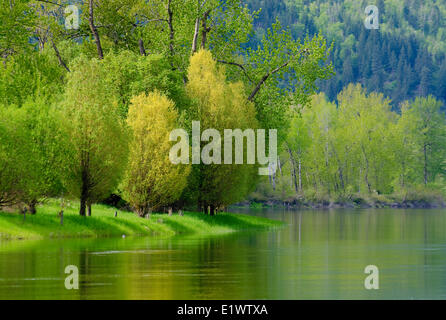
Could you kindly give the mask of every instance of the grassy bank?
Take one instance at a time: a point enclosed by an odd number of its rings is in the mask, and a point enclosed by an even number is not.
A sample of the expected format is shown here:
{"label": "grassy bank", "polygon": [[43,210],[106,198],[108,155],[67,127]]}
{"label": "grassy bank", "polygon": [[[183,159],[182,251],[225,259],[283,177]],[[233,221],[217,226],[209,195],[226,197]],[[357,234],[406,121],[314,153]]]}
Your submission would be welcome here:
{"label": "grassy bank", "polygon": [[51,201],[39,207],[36,215],[26,215],[26,220],[21,214],[0,212],[0,239],[30,239],[92,237],[151,236],[166,237],[181,234],[195,234],[210,235],[249,230],[258,230],[282,226],[281,222],[258,217],[236,214],[223,213],[213,217],[208,216],[198,213],[186,212],[184,216],[174,215],[170,217],[166,215],[153,214],[150,219],[143,219],[130,212],[118,211],[118,216],[114,217],[116,209],[111,207],[100,205],[94,205],[92,217],[83,218],[78,215],[78,206],[73,204],[64,209],[63,225],[60,224],[60,219],[57,213],[61,210],[57,202]]}

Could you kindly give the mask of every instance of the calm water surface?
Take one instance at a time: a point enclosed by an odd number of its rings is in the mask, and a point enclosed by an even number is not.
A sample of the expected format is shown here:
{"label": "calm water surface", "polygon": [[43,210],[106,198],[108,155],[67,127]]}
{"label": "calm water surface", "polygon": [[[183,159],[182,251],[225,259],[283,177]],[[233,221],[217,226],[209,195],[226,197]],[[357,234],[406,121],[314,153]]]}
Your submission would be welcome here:
{"label": "calm water surface", "polygon": [[[288,225],[278,230],[263,232],[240,233],[214,237],[177,237],[169,239],[150,239],[142,238],[0,242],[0,299],[446,299],[446,210],[345,210],[319,211],[249,210],[243,212],[285,221]],[[371,291],[364,289],[364,267],[375,264],[380,270],[380,289]],[[64,284],[65,277],[64,270],[67,265],[78,265],[80,274],[80,290],[66,290]]]}

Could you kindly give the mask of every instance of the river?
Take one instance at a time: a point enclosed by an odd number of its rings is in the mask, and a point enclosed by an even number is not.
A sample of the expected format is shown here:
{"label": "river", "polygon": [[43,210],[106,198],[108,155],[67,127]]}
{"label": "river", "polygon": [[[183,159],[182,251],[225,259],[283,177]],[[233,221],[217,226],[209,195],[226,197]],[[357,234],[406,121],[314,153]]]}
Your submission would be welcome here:
{"label": "river", "polygon": [[[375,210],[287,211],[283,209],[237,211],[285,221],[287,225],[278,230],[231,234],[209,237],[179,236],[167,239],[131,238],[24,241],[0,241],[0,299],[446,299],[446,210]],[[68,264],[79,268],[79,290],[65,289],[65,268]],[[370,264],[379,269],[379,290],[366,290],[364,284],[367,275],[363,271]]]}

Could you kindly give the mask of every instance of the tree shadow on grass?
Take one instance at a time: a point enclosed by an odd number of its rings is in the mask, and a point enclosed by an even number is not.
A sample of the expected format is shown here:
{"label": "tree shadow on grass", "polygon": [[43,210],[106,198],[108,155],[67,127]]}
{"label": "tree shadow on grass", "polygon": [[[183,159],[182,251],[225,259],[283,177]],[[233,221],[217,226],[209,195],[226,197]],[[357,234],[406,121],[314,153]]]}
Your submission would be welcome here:
{"label": "tree shadow on grass", "polygon": [[102,219],[106,221],[110,225],[114,225],[118,227],[125,227],[131,230],[132,233],[141,234],[145,234],[149,232],[147,231],[152,231],[149,226],[143,225],[142,222],[139,224],[136,222],[133,223],[129,221],[122,219],[118,217],[103,217]]}
{"label": "tree shadow on grass", "polygon": [[192,228],[188,227],[184,224],[178,222],[171,219],[164,219],[162,223],[168,226],[173,230],[174,230],[176,234],[186,234],[197,233],[195,232],[197,231]]}
{"label": "tree shadow on grass", "polygon": [[214,216],[210,216],[198,213],[189,213],[189,215],[203,222],[212,226],[227,227],[236,230],[261,229],[265,229],[271,227],[273,227],[267,224],[258,223],[254,223],[254,221],[247,221],[241,217],[233,214],[218,214]]}

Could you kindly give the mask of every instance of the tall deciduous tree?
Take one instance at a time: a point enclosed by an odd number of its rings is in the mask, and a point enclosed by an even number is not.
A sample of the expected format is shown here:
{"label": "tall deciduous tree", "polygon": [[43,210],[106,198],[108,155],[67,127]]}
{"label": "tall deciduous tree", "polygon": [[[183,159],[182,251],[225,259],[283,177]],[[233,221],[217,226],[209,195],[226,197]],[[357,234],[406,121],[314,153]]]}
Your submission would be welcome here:
{"label": "tall deciduous tree", "polygon": [[19,125],[18,116],[18,108],[0,106],[0,208],[4,206],[9,206],[19,204],[23,197],[26,179],[29,178],[29,172],[31,171],[30,164],[27,160],[30,145],[24,130]]}
{"label": "tall deciduous tree", "polygon": [[[212,215],[217,208],[231,204],[243,199],[249,191],[251,191],[256,180],[257,168],[254,164],[247,164],[247,158],[252,155],[253,150],[247,147],[247,143],[244,144],[244,164],[236,164],[234,160],[231,164],[225,163],[222,151],[225,129],[258,129],[254,104],[248,101],[242,82],[234,83],[228,83],[223,69],[218,67],[210,52],[206,50],[201,50],[192,57],[188,73],[187,93],[196,103],[191,116],[194,120],[199,120],[201,133],[208,129],[214,130],[204,140],[211,142],[208,144],[201,142],[202,151],[201,155],[208,158],[210,163],[194,164],[190,188],[195,189],[198,206],[206,210],[210,207]],[[234,158],[235,151],[231,154]]]}
{"label": "tall deciduous tree", "polygon": [[80,216],[86,216],[86,207],[94,203],[107,197],[118,184],[124,170],[128,151],[128,133],[124,121],[119,115],[116,98],[115,88],[107,86],[104,80],[103,67],[102,62],[96,59],[89,60],[82,56],[72,66],[72,71],[69,75],[63,106],[65,115],[68,121],[67,130],[71,138],[73,152],[71,159],[67,159],[70,164],[68,180],[68,187],[72,194],[80,198]]}
{"label": "tall deciduous tree", "polygon": [[25,160],[19,163],[22,169],[21,182],[20,202],[27,206],[31,214],[36,214],[36,206],[42,199],[54,196],[59,196],[64,191],[62,177],[66,170],[66,158],[69,153],[68,137],[63,127],[65,125],[59,111],[54,109],[50,103],[41,98],[37,97],[34,101],[29,100],[24,103],[22,107],[15,110],[13,116],[13,129],[22,134],[20,135],[26,139],[22,143],[16,145],[16,152],[22,154],[21,157]]}
{"label": "tall deciduous tree", "polygon": [[172,205],[180,196],[187,183],[190,167],[186,166],[173,164],[169,158],[171,145],[170,140],[170,133],[178,127],[178,114],[172,101],[158,91],[147,94],[142,94],[132,99],[127,121],[132,133],[132,139],[130,145],[130,154],[126,174],[123,185],[126,200],[134,207],[139,216],[144,216],[152,210],[157,210],[165,206]]}
{"label": "tall deciduous tree", "polygon": [[401,119],[402,125],[406,128],[410,135],[414,145],[414,153],[419,167],[418,174],[425,185],[434,181],[437,176],[445,173],[445,165],[444,160],[446,156],[446,122],[444,113],[441,112],[442,103],[437,100],[434,97],[430,96],[425,98],[420,97],[415,99],[413,103],[405,105],[402,110],[402,115]]}

